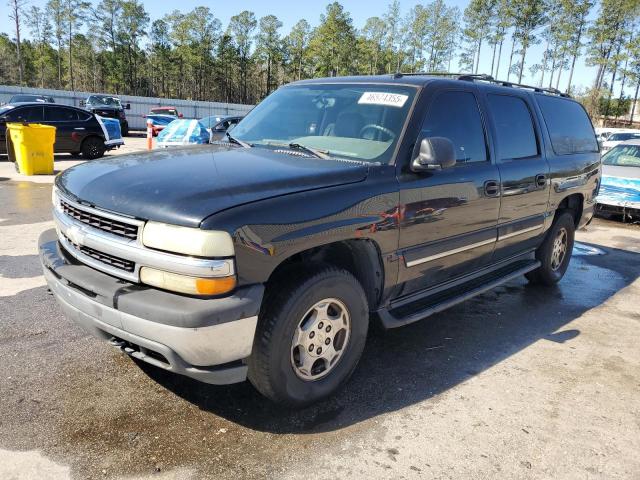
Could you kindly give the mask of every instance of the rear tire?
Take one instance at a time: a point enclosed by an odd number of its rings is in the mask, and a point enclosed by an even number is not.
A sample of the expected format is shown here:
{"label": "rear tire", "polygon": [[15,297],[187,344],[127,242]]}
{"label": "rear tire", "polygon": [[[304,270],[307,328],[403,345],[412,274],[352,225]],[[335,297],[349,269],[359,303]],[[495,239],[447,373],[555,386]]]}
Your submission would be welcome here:
{"label": "rear tire", "polygon": [[106,149],[105,145],[103,140],[97,137],[88,137],[83,141],[81,149],[82,157],[88,160],[96,159],[102,157]]}
{"label": "rear tire", "polygon": [[564,275],[570,262],[574,241],[575,228],[574,217],[572,213],[568,211],[558,212],[558,213],[542,244],[538,248],[536,252],[536,259],[541,262],[541,267],[526,274],[527,278],[531,283],[550,286],[554,285],[560,281]]}
{"label": "rear tire", "polygon": [[278,293],[267,299],[259,320],[251,356],[248,361],[248,378],[257,390],[274,402],[293,407],[301,407],[314,403],[331,395],[345,383],[354,371],[364,348],[368,328],[369,312],[366,296],[359,282],[347,271],[333,267],[323,267],[312,273],[295,277],[280,287]]}

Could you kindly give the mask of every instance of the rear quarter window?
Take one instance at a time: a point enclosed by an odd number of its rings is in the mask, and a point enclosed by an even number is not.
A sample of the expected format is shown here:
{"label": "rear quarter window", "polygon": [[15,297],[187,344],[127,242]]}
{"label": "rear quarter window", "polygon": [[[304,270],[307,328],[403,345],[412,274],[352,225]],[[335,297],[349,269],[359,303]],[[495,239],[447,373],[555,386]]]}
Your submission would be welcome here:
{"label": "rear quarter window", "polygon": [[598,152],[598,146],[594,131],[587,114],[582,106],[574,101],[562,98],[543,95],[536,95],[537,102],[540,108],[548,130],[554,152],[558,155],[565,155],[594,152]]}

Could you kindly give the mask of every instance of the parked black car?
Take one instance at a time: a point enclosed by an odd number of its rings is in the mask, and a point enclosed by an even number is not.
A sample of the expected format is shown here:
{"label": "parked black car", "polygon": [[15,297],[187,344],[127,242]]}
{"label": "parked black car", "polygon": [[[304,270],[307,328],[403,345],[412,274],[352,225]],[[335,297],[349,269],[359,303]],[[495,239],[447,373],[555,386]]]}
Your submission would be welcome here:
{"label": "parked black car", "polygon": [[95,116],[95,115],[85,110],[69,106],[37,102],[39,103],[18,103],[0,107],[0,154],[6,154],[6,122],[23,122],[47,124],[56,127],[56,138],[54,148],[55,153],[70,153],[74,155],[80,154],[87,159],[95,159],[103,156],[106,150],[118,146],[112,142],[105,144],[106,139],[105,132]]}
{"label": "parked black car", "polygon": [[232,130],[229,143],[154,152],[77,166],[56,177],[53,214],[58,232],[50,230],[40,237],[40,255],[49,287],[69,317],[130,355],[161,368],[211,383],[233,383],[248,378],[259,391],[276,402],[300,407],[334,393],[353,373],[363,350],[370,320],[390,329],[415,322],[523,274],[534,284],[552,285],[561,280],[569,265],[576,230],[591,221],[600,177],[600,155],[591,122],[581,105],[556,91],[497,82],[486,76],[439,77],[397,74],[388,76],[315,79],[284,86],[260,103]]}
{"label": "parked black car", "polygon": [[129,131],[129,127],[125,111],[131,108],[129,102],[123,106],[119,98],[113,96],[103,95],[90,95],[85,101],[81,102],[81,106],[85,108],[89,111],[103,117],[119,119],[122,136],[127,136]]}
{"label": "parked black car", "polygon": [[55,103],[53,97],[33,94],[19,94],[12,96],[8,103],[11,104],[29,102]]}

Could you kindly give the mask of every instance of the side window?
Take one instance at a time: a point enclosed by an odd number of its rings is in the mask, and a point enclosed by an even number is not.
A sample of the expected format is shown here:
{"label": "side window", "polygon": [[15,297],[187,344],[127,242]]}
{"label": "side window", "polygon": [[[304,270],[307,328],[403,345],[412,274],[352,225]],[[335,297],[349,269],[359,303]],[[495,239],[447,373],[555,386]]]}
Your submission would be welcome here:
{"label": "side window", "polygon": [[39,106],[27,106],[25,107],[17,108],[9,112],[5,116],[5,120],[9,122],[13,122],[23,120],[29,122],[39,122],[43,121],[43,107]]}
{"label": "side window", "polygon": [[476,99],[472,92],[448,91],[437,95],[430,107],[422,127],[421,138],[428,137],[445,137],[453,142],[456,154],[457,163],[483,162],[487,160],[487,150],[483,125]]}
{"label": "side window", "polygon": [[489,94],[487,97],[490,110],[496,125],[499,155],[501,160],[519,159],[533,157],[539,154],[536,136],[529,107],[522,98],[512,96]]}
{"label": "side window", "polygon": [[578,153],[597,152],[598,146],[592,126],[584,109],[576,102],[558,97],[554,97],[546,95],[536,95],[537,101],[540,108],[550,136],[553,149],[556,154],[561,155]]}
{"label": "side window", "polygon": [[79,118],[79,120],[84,121],[86,121],[92,118],[92,114],[88,112],[76,112]]}
{"label": "side window", "polygon": [[78,113],[74,110],[62,107],[49,107],[45,109],[45,121],[74,121],[78,120]]}
{"label": "side window", "polygon": [[4,119],[8,122],[15,122],[24,117],[25,108],[18,108],[10,111],[4,116]]}
{"label": "side window", "polygon": [[39,106],[33,106],[23,107],[12,112],[7,116],[7,120],[14,121],[20,119],[24,120],[28,122],[39,122],[43,121],[43,107],[38,105]]}

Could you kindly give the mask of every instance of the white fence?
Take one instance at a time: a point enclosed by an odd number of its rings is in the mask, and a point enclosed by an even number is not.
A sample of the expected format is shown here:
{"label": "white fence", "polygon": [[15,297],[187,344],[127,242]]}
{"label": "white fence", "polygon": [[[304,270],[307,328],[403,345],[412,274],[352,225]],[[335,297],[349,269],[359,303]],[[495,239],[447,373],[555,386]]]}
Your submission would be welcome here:
{"label": "white fence", "polygon": [[[141,130],[145,128],[145,121],[144,116],[152,108],[160,106],[174,106],[187,118],[201,118],[213,115],[243,115],[253,108],[253,105],[171,99],[123,95],[118,97],[123,104],[130,103],[131,109],[126,111],[129,128],[135,130]],[[27,94],[38,94],[53,97],[56,103],[79,107],[82,100],[86,100],[92,93],[88,92],[76,92],[48,89],[42,89],[0,85],[0,104],[7,102],[13,95],[22,93]]]}

